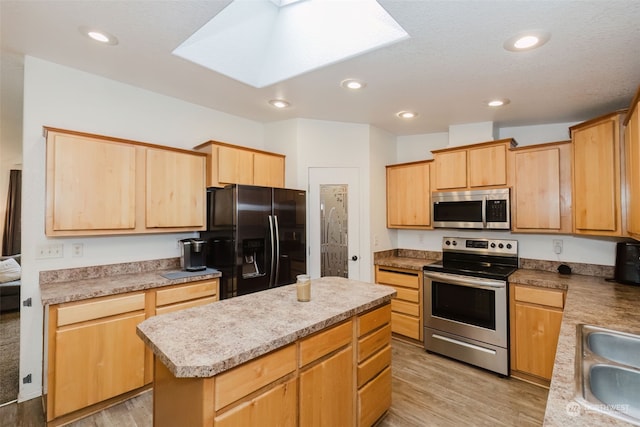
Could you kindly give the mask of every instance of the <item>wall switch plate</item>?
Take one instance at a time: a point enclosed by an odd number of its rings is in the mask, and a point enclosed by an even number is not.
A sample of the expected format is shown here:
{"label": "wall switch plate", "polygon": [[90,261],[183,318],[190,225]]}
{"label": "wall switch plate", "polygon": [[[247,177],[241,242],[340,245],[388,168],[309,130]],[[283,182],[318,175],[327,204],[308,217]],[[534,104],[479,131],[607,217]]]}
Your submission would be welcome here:
{"label": "wall switch plate", "polygon": [[51,244],[47,245],[41,245],[37,247],[36,259],[44,259],[59,258],[63,258],[64,254],[63,253],[63,244]]}
{"label": "wall switch plate", "polygon": [[554,253],[559,254],[561,254],[563,249],[563,240],[559,239],[554,239],[553,242],[553,247]]}

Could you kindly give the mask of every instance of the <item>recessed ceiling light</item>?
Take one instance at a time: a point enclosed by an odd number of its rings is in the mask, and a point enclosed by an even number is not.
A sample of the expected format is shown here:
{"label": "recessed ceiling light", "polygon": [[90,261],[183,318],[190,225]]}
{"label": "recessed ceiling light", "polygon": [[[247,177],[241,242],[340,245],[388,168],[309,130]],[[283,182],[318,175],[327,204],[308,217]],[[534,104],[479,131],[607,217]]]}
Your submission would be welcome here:
{"label": "recessed ceiling light", "polygon": [[406,119],[412,119],[418,116],[418,113],[410,111],[401,111],[396,114],[399,118]]}
{"label": "recessed ceiling light", "polygon": [[361,89],[365,87],[366,87],[366,83],[356,79],[346,79],[341,82],[341,86],[348,89],[355,90]]}
{"label": "recessed ceiling light", "polygon": [[92,39],[93,40],[103,44],[112,45],[118,45],[118,39],[113,35],[107,32],[83,26],[78,28],[82,34]]}
{"label": "recessed ceiling light", "polygon": [[492,107],[498,107],[503,106],[510,103],[510,100],[506,98],[496,98],[498,99],[493,99],[486,101],[485,102],[486,105]]}
{"label": "recessed ceiling light", "polygon": [[290,106],[290,103],[284,100],[280,99],[274,99],[269,101],[269,104],[276,108],[281,109],[286,108]]}
{"label": "recessed ceiling light", "polygon": [[550,34],[543,31],[536,30],[532,31],[522,32],[511,37],[504,43],[503,47],[507,50],[517,52],[530,50],[544,45],[550,38]]}

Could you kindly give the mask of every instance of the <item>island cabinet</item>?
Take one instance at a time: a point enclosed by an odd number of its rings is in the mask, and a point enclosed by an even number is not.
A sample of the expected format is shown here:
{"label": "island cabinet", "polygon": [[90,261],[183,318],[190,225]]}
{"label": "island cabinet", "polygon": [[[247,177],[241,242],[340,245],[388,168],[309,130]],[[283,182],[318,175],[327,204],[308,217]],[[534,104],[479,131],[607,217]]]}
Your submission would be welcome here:
{"label": "island cabinet", "polygon": [[627,231],[629,235],[637,240],[640,240],[640,88],[639,88],[632,102],[624,122],[625,130],[626,166],[627,210]]}
{"label": "island cabinet", "polygon": [[[295,285],[279,287],[258,293],[224,300],[219,303],[147,319],[138,326],[138,334],[154,353],[154,389],[153,422],[155,427],[194,426],[212,427],[329,426],[372,427],[388,410],[391,403],[390,299],[395,293],[392,288],[341,278],[332,277],[313,280],[311,302],[297,302]],[[239,323],[236,316],[249,310],[256,314],[246,314]]]}
{"label": "island cabinet", "polygon": [[193,231],[205,229],[206,194],[205,177],[206,154],[116,138],[45,127],[46,145],[46,204],[45,231],[48,236],[98,235]]}
{"label": "island cabinet", "polygon": [[397,292],[397,296],[391,300],[391,326],[392,332],[412,339],[422,341],[423,337],[423,312],[422,307],[423,303],[422,292],[423,275],[421,270],[412,270],[400,268],[381,266],[376,266],[375,273],[375,279],[376,283],[392,286]]}
{"label": "island cabinet", "polygon": [[541,288],[511,283],[510,288],[511,371],[511,375],[548,387],[551,379],[562,318],[566,292],[562,290]]}
{"label": "island cabinet", "polygon": [[573,144],[573,222],[574,234],[612,236],[621,236],[625,234],[622,197],[622,192],[621,153],[621,118],[625,111],[619,111],[570,127],[571,137]]}
{"label": "island cabinet", "polygon": [[514,139],[504,139],[460,147],[436,150],[432,151],[434,158],[434,181],[433,190],[465,190],[489,187],[507,187],[507,168],[508,164],[507,153],[508,148],[518,145]]}
{"label": "island cabinet", "polygon": [[285,184],[285,155],[238,146],[216,141],[208,141],[193,148],[207,155],[207,187],[223,187],[229,184],[241,184],[283,188]]}
{"label": "island cabinet", "polygon": [[387,228],[428,229],[432,228],[431,221],[431,214],[430,195],[431,191],[430,180],[430,166],[433,160],[391,165],[386,166],[387,204]]}
{"label": "island cabinet", "polygon": [[558,142],[514,148],[509,151],[509,182],[512,189],[511,200],[512,232],[557,233],[571,234],[572,230],[571,163],[571,141]]}
{"label": "island cabinet", "polygon": [[219,293],[219,278],[212,279],[165,287],[52,305],[46,310],[47,326],[47,364],[44,369],[47,378],[46,403],[46,419],[49,426],[61,425],[130,397],[143,390],[153,381],[153,355],[136,334],[137,324],[152,316],[217,301]]}

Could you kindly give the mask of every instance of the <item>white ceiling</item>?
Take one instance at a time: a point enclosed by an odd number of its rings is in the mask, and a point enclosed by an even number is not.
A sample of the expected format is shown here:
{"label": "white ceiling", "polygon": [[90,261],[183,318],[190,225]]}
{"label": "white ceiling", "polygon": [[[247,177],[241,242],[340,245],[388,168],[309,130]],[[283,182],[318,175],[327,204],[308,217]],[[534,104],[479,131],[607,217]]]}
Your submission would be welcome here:
{"label": "white ceiling", "polygon": [[[411,38],[258,90],[170,54],[174,49],[226,6],[229,0],[130,1],[0,0],[0,29],[3,69],[16,70],[4,62],[19,62],[22,55],[30,55],[253,120],[267,122],[293,118],[306,118],[346,122],[368,123],[397,135],[407,135],[447,131],[450,125],[491,121],[502,127],[580,121],[627,106],[640,83],[640,0],[527,1],[487,0],[378,0],[381,4],[409,34]],[[504,41],[518,32],[532,29],[548,31],[551,35],[549,42],[537,50],[515,53],[503,49]],[[79,26],[97,27],[115,35],[120,40],[117,46],[99,45],[80,34]],[[363,92],[353,93],[339,87],[345,78],[357,78],[368,82]],[[492,97],[507,97],[512,103],[499,109],[489,109],[482,102]],[[275,110],[266,102],[273,98],[285,98],[293,105],[285,110]],[[421,115],[416,119],[405,122],[394,115],[401,110],[415,110]]]}

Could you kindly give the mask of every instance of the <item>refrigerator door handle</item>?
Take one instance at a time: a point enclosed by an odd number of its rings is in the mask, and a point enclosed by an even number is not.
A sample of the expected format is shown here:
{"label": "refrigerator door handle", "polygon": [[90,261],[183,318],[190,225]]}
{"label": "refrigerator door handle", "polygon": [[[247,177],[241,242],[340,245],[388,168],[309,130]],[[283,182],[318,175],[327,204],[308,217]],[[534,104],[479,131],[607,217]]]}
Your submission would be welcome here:
{"label": "refrigerator door handle", "polygon": [[276,258],[275,266],[276,264],[275,273],[275,277],[273,283],[273,287],[277,286],[279,277],[280,261],[280,245],[279,228],[278,219],[277,215],[274,215],[275,238],[275,252]]}
{"label": "refrigerator door handle", "polygon": [[271,260],[271,264],[269,282],[268,288],[273,287],[274,283],[274,273],[276,260],[275,257],[274,227],[272,215],[268,215],[269,224],[270,238]]}

